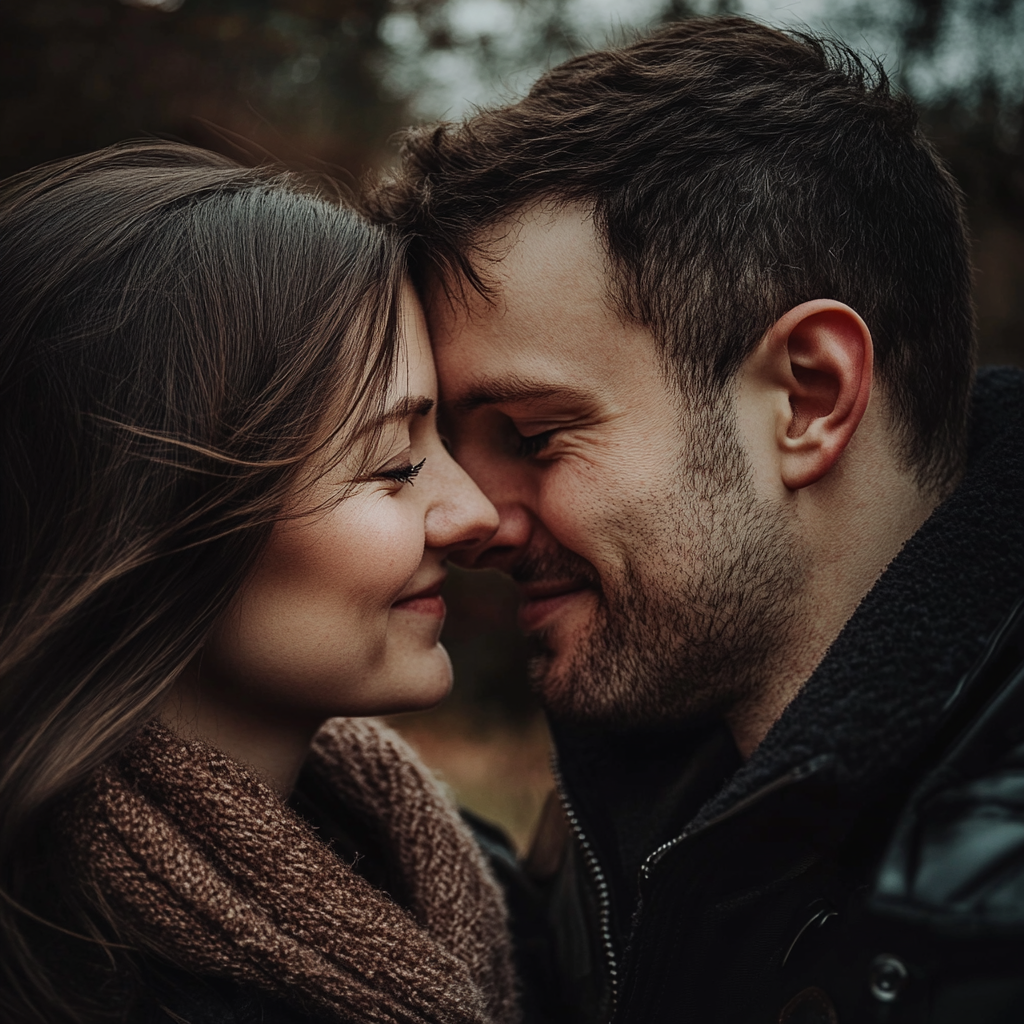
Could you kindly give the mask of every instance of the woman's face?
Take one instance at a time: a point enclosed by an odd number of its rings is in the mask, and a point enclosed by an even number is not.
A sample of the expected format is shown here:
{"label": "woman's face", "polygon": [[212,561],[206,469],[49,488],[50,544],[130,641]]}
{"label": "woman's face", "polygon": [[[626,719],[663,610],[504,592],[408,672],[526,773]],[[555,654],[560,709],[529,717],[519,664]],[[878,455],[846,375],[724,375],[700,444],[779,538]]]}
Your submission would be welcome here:
{"label": "woman's face", "polygon": [[[488,539],[497,527],[497,512],[448,453],[436,429],[437,380],[422,312],[411,288],[403,300],[403,327],[396,379],[386,406],[395,414],[385,422],[381,455],[347,497],[319,513],[278,523],[260,560],[209,638],[197,668],[202,691],[215,687],[220,705],[228,698],[243,702],[248,715],[260,708],[283,717],[316,720],[335,715],[383,714],[431,706],[449,692],[452,666],[439,640],[445,609],[439,590],[445,576],[444,559],[455,549]],[[342,464],[322,477],[302,502],[327,502],[351,481],[353,467]]]}

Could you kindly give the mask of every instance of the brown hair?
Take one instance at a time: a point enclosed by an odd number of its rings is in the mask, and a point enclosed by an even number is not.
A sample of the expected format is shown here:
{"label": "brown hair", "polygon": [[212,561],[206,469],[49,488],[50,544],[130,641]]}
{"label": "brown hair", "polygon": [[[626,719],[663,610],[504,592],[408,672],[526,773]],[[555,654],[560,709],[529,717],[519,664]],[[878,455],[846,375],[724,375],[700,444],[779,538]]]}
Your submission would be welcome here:
{"label": "brown hair", "polygon": [[893,91],[880,64],[869,66],[844,45],[806,34],[787,34],[739,17],[709,17],[676,23],[627,46],[580,55],[550,70],[519,103],[480,112],[464,123],[413,130],[404,140],[400,172],[371,195],[372,216],[401,226],[413,240],[412,258],[418,279],[437,274],[449,285],[460,275],[486,294],[480,233],[537,201],[590,206],[607,250],[616,302],[624,315],[650,327],[693,395],[715,398],[774,321],[799,302],[824,297],[841,300],[860,312],[874,335],[878,376],[888,399],[899,453],[923,488],[945,492],[961,473],[974,357],[974,336],[968,251],[959,189],[919,130],[912,100]]}
{"label": "brown hair", "polygon": [[177,144],[139,141],[37,168],[0,183],[0,659],[0,1000],[6,1021],[76,1019],[55,973],[47,971],[34,916],[39,894],[60,883],[42,836],[54,802],[128,742],[157,713],[165,689],[190,658],[258,556],[274,524],[307,477],[310,457],[324,458],[380,411],[394,362],[404,252],[391,231],[375,227],[297,175],[266,168],[246,169],[221,156]]}

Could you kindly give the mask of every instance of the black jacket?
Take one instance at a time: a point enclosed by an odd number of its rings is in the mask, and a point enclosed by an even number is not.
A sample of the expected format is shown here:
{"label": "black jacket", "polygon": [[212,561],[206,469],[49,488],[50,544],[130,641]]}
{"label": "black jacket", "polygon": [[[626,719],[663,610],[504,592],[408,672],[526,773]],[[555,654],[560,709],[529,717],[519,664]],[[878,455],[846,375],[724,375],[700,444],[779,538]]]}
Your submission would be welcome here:
{"label": "black jacket", "polygon": [[559,1020],[627,1024],[867,1024],[878,1021],[977,1024],[1024,1020],[1024,612],[1024,374],[1000,369],[980,374],[974,401],[969,468],[960,486],[910,540],[867,596],[801,692],[745,765],[721,724],[659,732],[616,734],[554,726],[562,797],[576,836],[547,894],[557,943],[553,958]]}

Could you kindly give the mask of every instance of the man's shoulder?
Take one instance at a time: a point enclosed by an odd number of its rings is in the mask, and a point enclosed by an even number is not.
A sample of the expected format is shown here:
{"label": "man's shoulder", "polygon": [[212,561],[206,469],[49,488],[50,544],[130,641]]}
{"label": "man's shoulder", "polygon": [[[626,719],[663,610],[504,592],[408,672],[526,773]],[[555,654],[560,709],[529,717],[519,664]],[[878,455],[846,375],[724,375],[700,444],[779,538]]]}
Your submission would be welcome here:
{"label": "man's shoulder", "polygon": [[870,902],[875,913],[951,937],[1008,936],[1024,938],[1024,605],[1019,605],[1010,615],[952,701],[946,745],[915,787],[899,816],[880,866]]}
{"label": "man's shoulder", "polygon": [[[890,798],[860,817],[862,831],[881,838],[861,845],[865,858],[842,896],[831,903],[826,898],[809,904],[780,965],[779,1020],[852,1020],[892,1024],[913,1021],[930,1024],[987,1024],[1024,1018],[1024,763],[1024,601],[1007,616],[952,696],[934,739]],[[821,1003],[835,1016],[805,1016]],[[853,834],[849,846],[864,837]]]}
{"label": "man's shoulder", "polygon": [[1024,605],[1019,605],[1005,622],[952,701],[944,743],[917,780],[898,813],[862,905],[864,912],[851,914],[836,935],[830,971],[826,961],[823,972],[841,1004],[858,1010],[855,1019],[867,1021],[977,1022],[987,1024],[1021,1019],[1024,1014],[1024,777]]}

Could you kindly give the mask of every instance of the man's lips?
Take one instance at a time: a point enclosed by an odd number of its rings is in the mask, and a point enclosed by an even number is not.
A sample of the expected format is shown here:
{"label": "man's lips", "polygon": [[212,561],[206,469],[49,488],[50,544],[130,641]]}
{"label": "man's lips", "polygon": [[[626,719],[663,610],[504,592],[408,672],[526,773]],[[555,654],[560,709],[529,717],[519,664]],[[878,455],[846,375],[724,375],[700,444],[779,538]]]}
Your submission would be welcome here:
{"label": "man's lips", "polygon": [[446,609],[445,603],[441,593],[444,577],[431,585],[393,603],[392,608],[398,610],[409,611],[442,617],[445,615]]}
{"label": "man's lips", "polygon": [[554,614],[578,595],[591,589],[588,583],[578,580],[564,580],[560,581],[536,581],[519,585],[522,601],[518,613],[518,623],[523,632],[532,632],[538,630]]}

